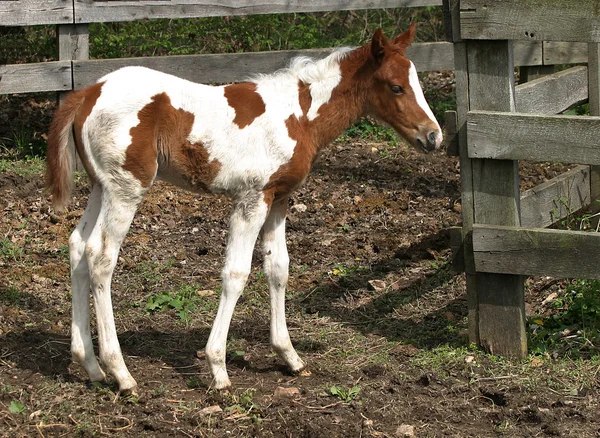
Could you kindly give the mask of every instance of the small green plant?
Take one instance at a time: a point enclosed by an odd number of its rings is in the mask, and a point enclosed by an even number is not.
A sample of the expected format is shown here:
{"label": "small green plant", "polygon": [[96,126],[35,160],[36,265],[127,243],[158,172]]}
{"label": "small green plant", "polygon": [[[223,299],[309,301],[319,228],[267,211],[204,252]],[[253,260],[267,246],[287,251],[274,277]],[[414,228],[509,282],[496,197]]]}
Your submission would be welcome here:
{"label": "small green plant", "polygon": [[197,302],[199,298],[196,292],[196,288],[188,285],[181,287],[178,291],[164,292],[158,294],[154,294],[149,297],[145,309],[147,312],[152,313],[171,310],[175,310],[180,320],[186,324],[191,322],[191,315],[197,306]]}
{"label": "small green plant", "polygon": [[348,128],[347,128],[342,137],[342,139],[362,139],[377,142],[386,142],[395,147],[399,146],[400,144],[398,137],[393,129],[379,124],[369,117],[367,117],[360,120]]}
{"label": "small green plant", "polygon": [[25,410],[25,408],[24,404],[19,401],[15,400],[12,400],[10,404],[8,410],[9,408],[9,412],[16,415],[17,414],[23,414]]}
{"label": "small green plant", "polygon": [[22,297],[22,293],[19,290],[12,286],[5,288],[0,288],[0,303],[6,304],[15,305],[19,302]]}
{"label": "small green plant", "polygon": [[348,403],[355,399],[359,394],[361,390],[360,386],[353,386],[348,389],[342,386],[333,385],[329,387],[329,391],[331,395],[339,398],[343,403]]}
{"label": "small green plant", "polygon": [[228,405],[225,409],[227,411],[237,411],[238,413],[259,415],[259,411],[258,407],[254,402],[254,397],[256,393],[256,389],[250,388],[243,391],[240,395],[231,394],[227,394],[226,397]]}
{"label": "small green plant", "polygon": [[563,296],[556,299],[552,304],[554,308],[554,313],[547,317],[535,317],[530,319],[529,323],[531,352],[535,354],[544,354],[559,351],[572,357],[585,357],[595,354],[600,343],[600,280],[577,280],[568,286]]}
{"label": "small green plant", "polygon": [[6,261],[10,261],[14,262],[18,261],[22,259],[24,255],[22,248],[17,244],[13,242],[7,238],[2,238],[0,241],[0,258]]}
{"label": "small green plant", "polygon": [[190,389],[195,389],[201,387],[201,382],[199,378],[194,376],[192,376],[186,380],[186,386]]}

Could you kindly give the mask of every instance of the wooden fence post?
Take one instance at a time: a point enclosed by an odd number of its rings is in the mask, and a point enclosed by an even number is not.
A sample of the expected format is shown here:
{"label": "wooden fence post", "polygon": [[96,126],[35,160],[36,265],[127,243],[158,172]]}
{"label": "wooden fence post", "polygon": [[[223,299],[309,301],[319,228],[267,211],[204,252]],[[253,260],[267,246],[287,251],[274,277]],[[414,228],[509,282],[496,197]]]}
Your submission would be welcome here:
{"label": "wooden fence post", "polygon": [[[600,116],[600,43],[588,43],[588,93],[590,114],[593,116]],[[600,211],[600,205],[596,201],[600,199],[600,166],[590,166],[590,197],[591,207],[593,211]]]}
{"label": "wooden fence post", "polygon": [[[57,25],[58,52],[59,60],[85,60],[89,59],[89,28],[88,24],[69,24],[65,25]],[[73,63],[71,63],[71,90],[75,88],[74,79]],[[77,171],[84,171],[81,161],[77,158],[75,167]],[[65,92],[58,92],[59,104],[63,100],[67,93]]]}
{"label": "wooden fence post", "polygon": [[[492,353],[521,358],[527,354],[527,345],[525,323],[524,278],[516,275],[477,273],[474,286],[476,298],[478,336],[480,345]],[[466,45],[468,72],[468,90],[469,110],[515,111],[515,104],[512,41],[484,41],[468,40]],[[520,226],[519,205],[520,196],[517,161],[479,159],[471,159],[473,201],[473,223],[495,225]]]}
{"label": "wooden fence post", "polygon": [[474,216],[473,205],[473,178],[471,160],[468,156],[466,134],[466,123],[469,106],[468,68],[467,57],[467,43],[460,38],[460,0],[444,0],[444,5],[447,29],[447,39],[453,43],[455,68],[456,96],[456,130],[458,142],[458,151],[460,167],[461,185],[462,234],[464,267],[466,275],[466,291],[467,297],[469,342],[479,344],[479,313],[478,300],[472,253],[472,248],[470,244]]}

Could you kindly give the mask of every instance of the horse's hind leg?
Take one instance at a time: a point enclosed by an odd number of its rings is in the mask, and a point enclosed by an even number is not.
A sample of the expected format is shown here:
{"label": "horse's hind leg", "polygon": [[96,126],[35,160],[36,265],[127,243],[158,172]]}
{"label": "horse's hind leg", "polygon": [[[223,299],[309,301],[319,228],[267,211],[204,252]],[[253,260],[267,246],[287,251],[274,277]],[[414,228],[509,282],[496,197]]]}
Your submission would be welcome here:
{"label": "horse's hind leg", "polygon": [[137,384],[129,372],[125,364],[118,339],[114,319],[111,296],[111,282],[114,269],[122,242],[130,226],[143,194],[133,189],[125,200],[122,195],[126,188],[121,186],[118,191],[103,187],[102,202],[96,223],[85,245],[85,252],[89,268],[92,291],[96,312],[100,358],[107,371],[118,381],[120,393],[137,393]]}
{"label": "horse's hind leg", "polygon": [[83,366],[91,381],[100,381],[105,379],[105,374],[100,367],[94,351],[90,329],[90,307],[89,303],[90,287],[90,278],[87,260],[85,253],[85,245],[96,223],[100,209],[101,201],[101,189],[97,184],[92,190],[86,210],[77,227],[70,236],[69,242],[70,264],[71,262],[72,302],[71,347],[72,359]]}

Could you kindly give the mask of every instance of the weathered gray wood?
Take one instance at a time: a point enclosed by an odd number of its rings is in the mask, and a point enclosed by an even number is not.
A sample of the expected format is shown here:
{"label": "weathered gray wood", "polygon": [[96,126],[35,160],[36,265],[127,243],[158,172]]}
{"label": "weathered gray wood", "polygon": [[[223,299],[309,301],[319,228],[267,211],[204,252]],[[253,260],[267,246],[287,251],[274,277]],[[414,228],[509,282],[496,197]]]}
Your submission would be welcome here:
{"label": "weathered gray wood", "polygon": [[[59,60],[84,60],[89,59],[89,24],[69,24],[67,25],[57,25],[57,32]],[[78,155],[75,164],[76,171],[84,171],[84,167]],[[66,97],[67,93],[60,92],[58,98],[61,103]],[[71,63],[71,89],[74,88],[72,68]]]}
{"label": "weathered gray wood", "polygon": [[516,96],[516,111],[520,113],[539,114],[557,114],[562,112],[574,105],[580,104],[584,102],[588,99],[588,87],[587,68],[584,66],[579,66],[533,80],[517,86],[515,90]]}
{"label": "weathered gray wood", "polygon": [[309,0],[304,1],[294,0],[277,0],[266,2],[257,2],[253,0],[222,0],[218,2],[203,2],[196,0],[169,0],[110,1],[75,0],[75,20],[79,23],[87,23],[103,21],[127,21],[151,18],[180,18],[283,13],[310,12],[365,9],[370,8],[391,8],[425,6],[442,6],[442,0]]}
{"label": "weathered gray wood", "polygon": [[453,44],[446,42],[431,42],[429,43],[416,43],[407,48],[406,54],[414,63],[418,71],[422,72],[427,71],[454,70]]}
{"label": "weathered gray wood", "polygon": [[448,156],[458,156],[459,152],[457,121],[457,111],[446,111],[444,114],[444,147]]}
{"label": "weathered gray wood", "polygon": [[543,44],[543,64],[548,65],[572,64],[581,63],[587,63],[587,44],[578,42],[565,42],[545,41]]}
{"label": "weathered gray wood", "polygon": [[69,24],[67,25],[61,25],[57,26],[58,48],[59,60],[82,60],[89,59],[89,26],[86,24]]}
{"label": "weathered gray wood", "polygon": [[[478,328],[478,337],[481,346],[491,352],[518,358],[524,357],[527,353],[525,323],[524,280],[518,276],[478,273],[472,281],[472,295],[476,294],[476,298],[468,298],[477,308]],[[487,42],[467,41],[467,47],[470,109],[484,109],[502,111],[513,111],[515,107],[514,94],[514,64],[512,46],[509,41],[491,41]],[[519,226],[519,202],[520,198],[518,174],[518,165],[517,161],[482,160],[471,160],[472,177],[474,224],[498,224],[512,226]],[[470,141],[467,129],[467,145]]]}
{"label": "weathered gray wood", "polygon": [[490,158],[500,160],[513,160],[550,161],[581,164],[600,164],[600,117],[558,116],[549,116],[480,111],[473,111],[468,114],[467,129],[469,156],[473,158]]}
{"label": "weathered gray wood", "polygon": [[143,66],[165,72],[194,82],[207,83],[227,83],[245,80],[254,75],[261,73],[269,73],[286,66],[293,57],[301,55],[308,56],[323,57],[331,53],[331,49],[316,49],[314,50],[229,54],[191,55],[113,59],[103,59],[83,61],[74,61],[74,83],[76,89],[88,86],[104,75],[125,66]]}
{"label": "weathered gray wood", "polygon": [[554,65],[528,65],[526,66],[521,66],[519,73],[519,84],[523,84],[545,76],[553,74],[555,69]]}
{"label": "weathered gray wood", "polygon": [[46,24],[72,23],[74,18],[73,15],[73,5],[72,0],[0,0],[0,26],[22,26]]}
{"label": "weathered gray wood", "polygon": [[514,62],[515,66],[537,66],[543,64],[543,43],[538,41],[513,41]]}
{"label": "weathered gray wood", "polygon": [[526,191],[521,194],[521,223],[522,227],[539,228],[544,228],[570,216],[590,204],[590,166],[578,166],[577,167],[535,187]]}
{"label": "weathered gray wood", "polygon": [[597,262],[600,257],[600,234],[588,232],[495,226],[475,225],[473,229],[473,246],[476,270],[484,272],[529,275],[537,275],[573,278],[587,278],[600,279],[600,270]]}
{"label": "weathered gray wood", "polygon": [[461,36],[465,39],[509,40],[566,41],[580,41],[591,42],[600,41],[600,9],[598,5],[598,0],[529,0],[525,1],[503,0],[461,0]]}
{"label": "weathered gray wood", "polygon": [[461,42],[460,33],[460,0],[443,0],[443,10],[445,30],[445,37],[446,41],[453,42]]}
{"label": "weathered gray wood", "polygon": [[0,65],[0,94],[26,93],[31,92],[64,91],[71,89],[71,63],[67,61],[44,62],[43,63],[25,64]]}
{"label": "weathered gray wood", "polygon": [[[462,257],[458,257],[464,261],[466,276],[466,287],[468,314],[468,329],[470,342],[479,344],[479,309],[476,282],[476,276],[471,274],[474,270],[470,240],[471,232],[474,219],[473,192],[473,176],[472,161],[467,155],[466,119],[469,107],[469,86],[467,52],[467,42],[455,42],[454,47],[456,93],[457,112],[456,125],[461,181],[462,239],[463,243],[461,247]],[[455,8],[452,13],[456,14],[458,12]]]}
{"label": "weathered gray wood", "polygon": [[[156,69],[191,81],[205,83],[225,83],[241,81],[260,73],[269,73],[286,66],[293,57],[300,56],[308,56],[318,58],[324,57],[331,53],[333,49],[311,49],[307,50],[262,52],[227,54],[191,55],[91,60],[74,62],[74,82],[75,88],[80,88],[91,84],[104,75],[121,67],[135,65]],[[414,62],[419,71],[432,70],[453,69],[452,43],[442,42],[440,43],[423,43],[415,44],[408,49],[407,54]]]}
{"label": "weathered gray wood", "polygon": [[[600,116],[600,44],[591,42],[588,46],[588,71],[589,93],[589,107],[591,115],[596,116]],[[591,208],[594,213],[600,211],[600,202],[594,202],[600,198],[600,166],[591,166]]]}

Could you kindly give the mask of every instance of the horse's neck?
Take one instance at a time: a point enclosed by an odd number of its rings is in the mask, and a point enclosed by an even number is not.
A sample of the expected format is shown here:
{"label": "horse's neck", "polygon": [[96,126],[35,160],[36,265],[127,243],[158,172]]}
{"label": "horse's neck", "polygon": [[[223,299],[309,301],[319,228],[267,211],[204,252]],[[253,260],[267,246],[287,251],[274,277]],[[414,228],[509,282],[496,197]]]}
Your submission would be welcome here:
{"label": "horse's neck", "polygon": [[346,129],[367,112],[367,96],[371,85],[369,80],[372,76],[371,64],[369,60],[369,46],[364,46],[351,52],[339,62],[342,73],[342,78],[339,84],[334,89],[328,102],[320,107],[318,112],[319,116],[308,125],[313,137],[317,140],[319,150],[328,145]]}

